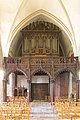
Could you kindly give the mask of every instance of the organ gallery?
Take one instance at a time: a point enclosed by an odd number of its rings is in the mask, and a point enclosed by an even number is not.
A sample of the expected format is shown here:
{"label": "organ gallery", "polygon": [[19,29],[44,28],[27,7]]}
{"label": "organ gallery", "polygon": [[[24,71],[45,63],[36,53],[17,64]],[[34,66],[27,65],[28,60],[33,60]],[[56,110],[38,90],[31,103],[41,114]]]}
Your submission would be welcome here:
{"label": "organ gallery", "polygon": [[[5,76],[7,83],[5,86],[4,90],[7,91],[4,98],[6,101],[6,99],[10,94],[13,96],[27,96],[29,101],[38,100],[42,100],[44,101],[46,96],[51,96],[52,101],[54,101],[54,99],[56,96],[61,97],[71,97],[69,96],[73,93],[75,93],[75,95],[78,99],[78,94],[76,88],[77,75],[78,67],[78,58],[73,56],[67,57],[65,52],[64,47],[62,43],[61,36],[62,32],[60,28],[54,24],[49,22],[43,21],[36,21],[29,24],[21,30],[20,30],[22,38],[21,41],[19,50],[16,53],[14,57],[9,56],[4,58],[4,66],[6,70],[6,74]],[[13,79],[14,79],[12,82],[13,85],[11,89],[11,93],[9,93],[10,87],[9,89],[10,81],[10,74]]]}

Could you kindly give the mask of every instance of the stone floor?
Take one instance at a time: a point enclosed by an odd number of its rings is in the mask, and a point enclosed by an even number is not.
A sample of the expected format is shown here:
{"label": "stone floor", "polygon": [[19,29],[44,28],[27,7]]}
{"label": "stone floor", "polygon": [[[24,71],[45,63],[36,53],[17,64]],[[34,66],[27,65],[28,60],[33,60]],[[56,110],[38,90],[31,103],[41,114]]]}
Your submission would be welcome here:
{"label": "stone floor", "polygon": [[31,111],[30,120],[58,120],[56,112],[53,106],[54,105],[50,105],[52,104],[48,102],[32,102],[32,106]]}

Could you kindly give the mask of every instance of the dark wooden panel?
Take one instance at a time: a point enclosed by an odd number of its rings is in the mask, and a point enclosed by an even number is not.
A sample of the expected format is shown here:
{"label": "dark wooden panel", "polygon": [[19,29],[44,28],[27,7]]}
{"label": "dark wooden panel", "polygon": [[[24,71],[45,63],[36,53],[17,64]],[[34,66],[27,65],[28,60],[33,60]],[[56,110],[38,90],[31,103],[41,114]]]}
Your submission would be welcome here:
{"label": "dark wooden panel", "polygon": [[48,94],[48,83],[32,83],[32,88],[31,86],[32,90],[32,100],[45,100],[45,96],[49,95]]}
{"label": "dark wooden panel", "polygon": [[54,86],[54,96],[57,97],[55,96],[59,97],[63,97],[64,95],[64,97],[68,96],[69,84],[69,72],[64,72],[60,74],[58,74],[60,75],[56,78]]}
{"label": "dark wooden panel", "polygon": [[69,73],[68,72],[64,72],[64,73],[60,75],[60,96],[63,97],[64,95],[64,97],[68,96],[69,84]]}

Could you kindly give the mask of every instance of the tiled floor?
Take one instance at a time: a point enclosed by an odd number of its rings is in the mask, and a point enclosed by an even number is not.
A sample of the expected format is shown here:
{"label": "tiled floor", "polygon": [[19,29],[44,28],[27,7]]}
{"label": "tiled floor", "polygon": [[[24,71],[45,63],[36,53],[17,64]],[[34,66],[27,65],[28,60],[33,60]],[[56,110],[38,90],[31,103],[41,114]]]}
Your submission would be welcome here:
{"label": "tiled floor", "polygon": [[50,104],[52,103],[46,102],[33,102],[32,104],[31,113],[30,120],[58,120],[56,112],[54,108],[52,107],[54,106]]}

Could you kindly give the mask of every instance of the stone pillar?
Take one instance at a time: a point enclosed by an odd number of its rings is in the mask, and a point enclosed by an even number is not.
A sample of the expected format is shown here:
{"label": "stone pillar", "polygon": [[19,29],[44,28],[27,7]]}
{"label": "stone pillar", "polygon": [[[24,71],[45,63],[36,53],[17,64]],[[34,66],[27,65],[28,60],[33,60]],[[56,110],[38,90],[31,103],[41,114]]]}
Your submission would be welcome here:
{"label": "stone pillar", "polygon": [[7,83],[7,96],[11,96],[10,97],[14,96],[14,92],[15,84],[15,80],[16,78],[15,73],[11,73],[10,75],[9,73],[8,79],[9,83]]}
{"label": "stone pillar", "polygon": [[0,103],[3,102],[3,95],[4,97],[3,92],[4,94],[3,89],[3,81],[4,80],[0,79]]}
{"label": "stone pillar", "polygon": [[12,96],[14,96],[14,92],[15,86],[15,73],[12,73]]}
{"label": "stone pillar", "polygon": [[15,72],[15,78],[14,83],[14,87],[17,88],[17,74]]}
{"label": "stone pillar", "polygon": [[72,92],[72,73],[70,71],[69,80],[69,94],[68,95],[70,99]]}
{"label": "stone pillar", "polygon": [[27,94],[28,98],[28,102],[32,101],[31,100],[31,81],[29,80],[27,80],[28,84]]}
{"label": "stone pillar", "polygon": [[[4,66],[3,66],[3,64],[5,60],[4,61],[3,52],[2,52],[2,46],[1,46],[1,36],[0,36],[0,102],[2,102],[3,101],[3,79],[4,79],[4,68],[5,68],[5,65],[6,63],[4,64]],[[3,67],[4,67],[4,68]],[[3,74],[3,75],[2,74]]]}
{"label": "stone pillar", "polygon": [[[3,93],[7,91],[3,88],[5,88],[8,86],[5,86],[6,82],[4,79],[5,70],[1,67],[0,68],[0,103],[1,103],[5,100],[7,100],[3,97],[5,97],[5,93]],[[1,64],[0,63],[0,65],[1,65]],[[5,91],[4,92],[4,90],[5,90]]]}
{"label": "stone pillar", "polygon": [[76,96],[76,101],[78,101],[79,95],[79,80],[77,80],[76,83],[76,95],[75,98]]}
{"label": "stone pillar", "polygon": [[[79,81],[79,92],[80,90],[80,79]],[[80,91],[79,93],[79,100],[80,98]]]}
{"label": "stone pillar", "polygon": [[53,102],[53,91],[54,93],[53,88],[54,84],[54,80],[50,80],[50,91],[51,103]]}
{"label": "stone pillar", "polygon": [[3,80],[3,101],[4,103],[7,99],[7,81],[5,80]]}

